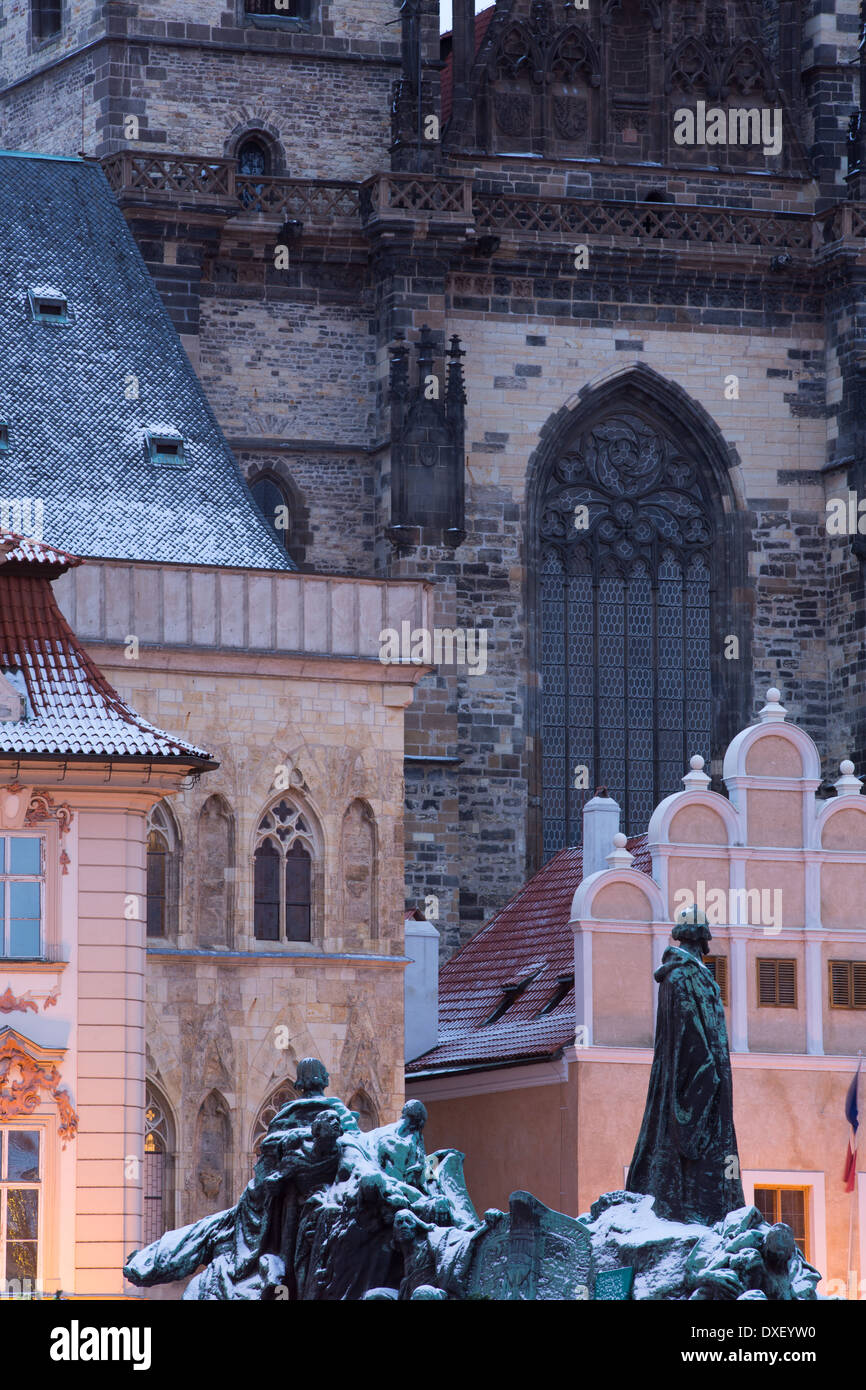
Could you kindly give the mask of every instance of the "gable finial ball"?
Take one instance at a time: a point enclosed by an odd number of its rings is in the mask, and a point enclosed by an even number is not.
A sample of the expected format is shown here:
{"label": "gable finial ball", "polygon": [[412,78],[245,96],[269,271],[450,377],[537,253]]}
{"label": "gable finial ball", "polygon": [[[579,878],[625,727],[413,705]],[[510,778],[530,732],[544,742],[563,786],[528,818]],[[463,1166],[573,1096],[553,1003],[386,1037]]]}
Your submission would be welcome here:
{"label": "gable finial ball", "polygon": [[613,844],[616,849],[622,849],[626,847],[627,843],[627,837],[623,832],[619,831],[614,834],[613,839]]}
{"label": "gable finial ball", "polygon": [[840,773],[844,776],[849,776],[854,774],[854,763],[849,759],[844,759],[840,764]]}
{"label": "gable finial ball", "polygon": [[693,771],[701,771],[705,765],[705,760],[701,755],[695,754],[690,759],[690,766]]}
{"label": "gable finial ball", "polygon": [[768,703],[778,703],[781,699],[781,693],[779,689],[775,687],[770,687],[766,693],[766,698]]}

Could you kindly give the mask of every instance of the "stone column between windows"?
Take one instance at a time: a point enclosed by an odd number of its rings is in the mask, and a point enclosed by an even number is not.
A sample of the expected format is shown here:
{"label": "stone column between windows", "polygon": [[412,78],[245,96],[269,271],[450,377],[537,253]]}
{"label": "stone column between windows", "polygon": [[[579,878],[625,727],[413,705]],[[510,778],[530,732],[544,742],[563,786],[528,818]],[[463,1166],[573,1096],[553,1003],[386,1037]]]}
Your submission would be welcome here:
{"label": "stone column between windows", "polygon": [[823,1039],[823,972],[821,936],[817,930],[807,928],[805,935],[805,994],[806,1016],[806,1051],[808,1055],[820,1056],[824,1054]]}
{"label": "stone column between windows", "polygon": [[748,1031],[747,942],[750,935],[748,928],[729,927],[730,955],[730,981],[731,1032],[730,1047],[732,1052],[749,1052]]}

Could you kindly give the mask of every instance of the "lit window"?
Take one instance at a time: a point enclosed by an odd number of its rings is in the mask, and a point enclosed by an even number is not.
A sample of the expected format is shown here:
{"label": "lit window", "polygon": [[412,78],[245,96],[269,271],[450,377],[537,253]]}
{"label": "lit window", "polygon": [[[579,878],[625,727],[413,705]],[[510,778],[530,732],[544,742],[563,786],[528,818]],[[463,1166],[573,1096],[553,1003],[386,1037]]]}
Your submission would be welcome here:
{"label": "lit window", "polygon": [[770,1224],[784,1223],[791,1227],[796,1243],[807,1262],[810,1258],[808,1236],[808,1187],[760,1187],[756,1186],[754,1190],[754,1203],[765,1220]]}
{"label": "lit window", "polygon": [[284,799],[264,816],[259,827],[259,838],[254,857],[254,934],[257,939],[269,941],[311,941],[311,923],[312,839],[307,821],[298,808]]}
{"label": "lit window", "polygon": [[61,293],[52,291],[40,291],[31,287],[29,291],[29,300],[34,321],[46,324],[65,325],[70,323],[68,301]]}
{"label": "lit window", "polygon": [[2,1128],[0,1132],[0,1257],[2,1261],[2,1274],[8,1291],[24,1294],[35,1291],[39,1270],[39,1205],[41,1172],[40,1159],[40,1132],[34,1129]]}
{"label": "lit window", "polygon": [[150,462],[159,465],[173,467],[186,467],[186,462],[183,439],[178,435],[148,433],[146,437],[147,453]]}
{"label": "lit window", "polygon": [[41,932],[44,877],[42,859],[42,840],[38,837],[4,836],[0,838],[0,914],[3,932],[0,955],[9,958],[38,958],[41,954]]}
{"label": "lit window", "polygon": [[866,1009],[866,961],[852,961],[834,960],[829,962],[829,1000],[831,1008],[844,1009]]}
{"label": "lit window", "polygon": [[62,23],[62,0],[32,0],[32,29],[34,38],[38,41],[52,37],[61,31]]}
{"label": "lit window", "polygon": [[767,958],[757,959],[758,1002],[760,1006],[770,1007],[797,1008],[796,979],[796,961],[791,959]]}
{"label": "lit window", "polygon": [[143,1244],[147,1245],[161,1237],[174,1223],[172,1176],[174,1151],[173,1126],[167,1105],[153,1085],[148,1081],[146,1095],[144,1160],[143,1171]]}

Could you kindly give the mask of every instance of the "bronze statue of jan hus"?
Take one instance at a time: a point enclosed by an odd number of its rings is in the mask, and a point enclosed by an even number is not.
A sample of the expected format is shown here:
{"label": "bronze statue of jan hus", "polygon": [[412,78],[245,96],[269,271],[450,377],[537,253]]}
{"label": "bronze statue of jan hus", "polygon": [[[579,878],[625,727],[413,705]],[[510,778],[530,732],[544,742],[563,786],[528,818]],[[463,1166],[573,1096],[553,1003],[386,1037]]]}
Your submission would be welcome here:
{"label": "bronze statue of jan hus", "polygon": [[724,1011],[717,983],[702,959],[708,952],[711,935],[705,914],[693,907],[681,910],[671,934],[676,944],[665,949],[661,966],[655,973],[659,988],[654,1055],[643,1122],[628,1173],[627,1191],[654,1195],[656,1212],[671,1220],[712,1225],[745,1205],[733,1118],[731,1067]]}

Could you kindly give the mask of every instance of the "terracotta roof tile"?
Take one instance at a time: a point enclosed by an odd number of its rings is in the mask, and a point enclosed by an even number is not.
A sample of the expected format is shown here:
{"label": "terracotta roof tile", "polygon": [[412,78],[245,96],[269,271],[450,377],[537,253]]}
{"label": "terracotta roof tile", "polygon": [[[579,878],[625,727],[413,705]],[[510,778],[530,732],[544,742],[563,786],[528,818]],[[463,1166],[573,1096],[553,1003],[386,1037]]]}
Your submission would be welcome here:
{"label": "terracotta roof tile", "polygon": [[121,699],[80,644],[56,605],[50,579],[81,560],[51,546],[8,534],[0,538],[0,672],[26,700],[25,718],[18,720],[0,720],[0,754],[116,757],[213,765],[210,754],[149,724]]}
{"label": "terracotta roof tile", "polygon": [[[436,1047],[407,1065],[407,1074],[466,1069],[552,1056],[573,1042],[575,1035],[575,1006],[573,986],[550,1013],[539,1013],[554,996],[561,978],[574,972],[574,938],[569,924],[573,895],[582,878],[582,849],[568,847],[554,856],[443,968],[440,975],[439,1014],[439,1041]],[[637,870],[650,874],[651,862],[644,835],[627,840]],[[505,999],[503,985],[524,985],[513,993],[513,1000],[498,1022],[484,1023]]]}

